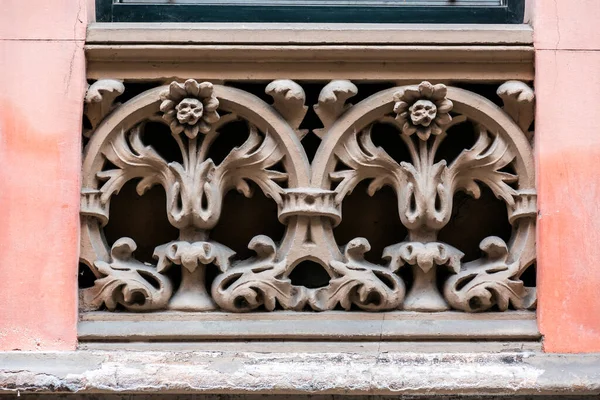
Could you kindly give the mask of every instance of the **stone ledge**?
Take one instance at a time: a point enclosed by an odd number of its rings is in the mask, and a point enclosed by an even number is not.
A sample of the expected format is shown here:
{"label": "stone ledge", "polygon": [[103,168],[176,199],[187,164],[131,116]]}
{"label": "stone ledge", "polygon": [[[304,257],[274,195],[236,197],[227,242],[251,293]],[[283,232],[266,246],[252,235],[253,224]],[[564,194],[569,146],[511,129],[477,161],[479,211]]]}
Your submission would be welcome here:
{"label": "stone ledge", "polygon": [[396,395],[512,395],[559,394],[598,395],[600,391],[600,354],[578,355],[545,354],[533,351],[451,353],[447,352],[423,353],[369,351],[365,352],[296,352],[293,346],[285,353],[243,351],[244,344],[239,343],[240,351],[126,351],[105,351],[95,350],[49,353],[30,353],[14,352],[0,353],[0,392],[75,393],[126,393],[267,394],[349,394]]}
{"label": "stone ledge", "polygon": [[477,24],[356,24],[220,23],[95,23],[88,26],[86,42],[87,75],[89,79],[162,80],[176,76],[212,80],[335,79],[392,80],[398,82],[412,82],[424,79],[433,79],[440,82],[459,80],[480,81],[533,80],[533,30],[529,25]]}
{"label": "stone ledge", "polygon": [[383,313],[354,312],[350,313],[333,311],[314,314],[284,311],[250,314],[218,312],[192,314],[171,311],[147,314],[94,312],[82,313],[78,328],[79,341],[171,341],[192,340],[325,340],[346,341],[435,340],[507,340],[538,341],[540,337],[534,312],[524,311],[513,311],[501,313],[464,313],[460,312],[426,313],[400,311]]}
{"label": "stone ledge", "polygon": [[320,80],[339,79],[392,80],[399,84],[427,79],[445,82],[457,80],[472,81],[495,81],[518,80],[529,81],[533,79],[534,50],[532,46],[424,45],[304,45],[243,45],[115,44],[89,44],[85,46],[88,79],[165,80],[174,76],[211,80],[248,80],[301,79]]}
{"label": "stone ledge", "polygon": [[88,25],[86,43],[116,44],[120,43],[187,44],[322,44],[367,44],[404,45],[417,44],[506,45],[533,45],[533,29],[527,24],[360,24],[338,23],[93,23]]}

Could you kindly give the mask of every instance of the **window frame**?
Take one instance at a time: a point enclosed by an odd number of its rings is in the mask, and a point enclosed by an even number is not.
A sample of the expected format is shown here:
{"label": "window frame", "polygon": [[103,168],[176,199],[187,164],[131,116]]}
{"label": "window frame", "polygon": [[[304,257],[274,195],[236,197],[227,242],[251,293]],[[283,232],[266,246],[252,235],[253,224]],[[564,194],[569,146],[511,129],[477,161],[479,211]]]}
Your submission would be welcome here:
{"label": "window frame", "polygon": [[[524,20],[525,0],[505,0],[505,4],[500,6],[413,6],[404,4],[392,5],[381,3],[370,5],[356,5],[355,1],[340,1],[340,6],[316,6],[306,1],[298,1],[298,5],[268,5],[262,0],[246,4],[213,1],[202,4],[150,4],[116,3],[112,0],[96,0],[96,17],[98,22],[253,22],[356,23],[443,23],[521,24]],[[303,12],[296,12],[300,6]]]}

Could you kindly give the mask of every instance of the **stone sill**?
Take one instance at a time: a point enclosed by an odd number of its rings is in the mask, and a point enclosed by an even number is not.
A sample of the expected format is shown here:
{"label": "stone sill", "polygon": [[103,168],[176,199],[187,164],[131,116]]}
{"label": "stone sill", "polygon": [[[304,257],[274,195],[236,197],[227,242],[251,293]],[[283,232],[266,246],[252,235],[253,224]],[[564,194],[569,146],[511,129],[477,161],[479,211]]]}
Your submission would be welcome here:
{"label": "stone sill", "polygon": [[[149,350],[144,347],[133,350],[81,350],[73,352],[37,353],[9,352],[0,354],[0,392],[39,393],[134,393],[247,394],[327,394],[424,395],[446,394],[459,395],[510,395],[559,394],[596,395],[600,394],[600,354],[576,355],[545,354],[535,350],[516,351],[512,346],[505,350],[476,352],[455,352],[443,351],[417,352],[384,351],[375,342],[360,351],[342,351],[330,346],[319,349],[319,343],[314,343],[311,352],[298,343],[286,343],[287,352],[268,351],[273,345],[265,343],[264,352],[257,348],[247,350],[244,343],[213,343],[209,350],[203,350],[203,344],[189,344],[187,349],[180,347]],[[446,343],[445,348],[450,349],[453,345]]]}
{"label": "stone sill", "polygon": [[347,44],[414,45],[512,45],[525,46],[533,44],[533,30],[529,25],[501,24],[390,24],[304,23],[93,23],[88,26],[86,42],[90,44],[124,44],[128,43],[145,44],[281,44]]}

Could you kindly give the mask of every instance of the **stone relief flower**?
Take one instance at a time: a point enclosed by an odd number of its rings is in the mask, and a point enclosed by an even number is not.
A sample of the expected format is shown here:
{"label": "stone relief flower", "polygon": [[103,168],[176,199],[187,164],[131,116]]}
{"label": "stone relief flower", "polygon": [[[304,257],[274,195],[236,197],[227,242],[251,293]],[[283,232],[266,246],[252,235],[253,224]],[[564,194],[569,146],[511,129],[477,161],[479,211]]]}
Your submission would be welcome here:
{"label": "stone relief flower", "polygon": [[188,79],[183,84],[176,82],[171,83],[168,90],[160,96],[162,101],[160,109],[163,113],[163,119],[169,122],[171,130],[174,134],[179,134],[183,131],[188,138],[193,139],[197,136],[198,132],[207,133],[211,130],[211,125],[219,120],[220,117],[216,110],[219,106],[219,102],[213,93],[213,85],[208,82],[199,83],[192,79]]}
{"label": "stone relief flower", "polygon": [[452,110],[453,104],[450,100],[446,98],[447,90],[446,86],[442,84],[433,85],[426,81],[416,86],[410,86],[400,90],[394,94],[394,112],[397,114],[396,119],[402,126],[402,134],[409,136],[416,132],[418,136],[421,140],[427,140],[431,134],[438,135],[443,132],[442,127],[448,124],[452,119],[449,113]]}

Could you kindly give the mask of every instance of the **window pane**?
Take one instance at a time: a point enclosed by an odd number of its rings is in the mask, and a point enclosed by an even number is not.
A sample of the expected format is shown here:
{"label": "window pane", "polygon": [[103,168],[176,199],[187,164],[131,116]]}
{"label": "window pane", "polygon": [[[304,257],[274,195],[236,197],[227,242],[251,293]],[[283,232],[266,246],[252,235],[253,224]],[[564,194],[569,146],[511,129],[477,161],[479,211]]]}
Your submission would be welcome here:
{"label": "window pane", "polygon": [[354,6],[383,5],[431,6],[446,6],[450,5],[459,6],[500,6],[504,4],[503,0],[386,0],[309,0],[262,0],[258,1],[248,0],[229,0],[225,1],[207,0],[116,0],[115,3],[155,4],[240,4],[273,5],[286,5],[301,4],[305,5],[309,4],[314,5],[350,5]]}
{"label": "window pane", "polygon": [[97,14],[98,21],[105,22],[290,22],[325,23],[337,22],[348,23],[481,23],[485,24],[512,23],[523,23],[524,7],[524,0],[96,0]]}

